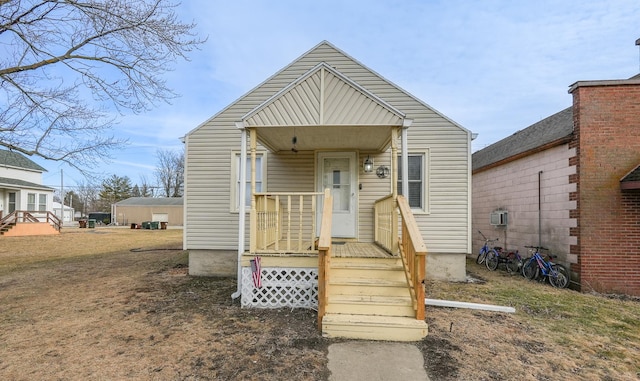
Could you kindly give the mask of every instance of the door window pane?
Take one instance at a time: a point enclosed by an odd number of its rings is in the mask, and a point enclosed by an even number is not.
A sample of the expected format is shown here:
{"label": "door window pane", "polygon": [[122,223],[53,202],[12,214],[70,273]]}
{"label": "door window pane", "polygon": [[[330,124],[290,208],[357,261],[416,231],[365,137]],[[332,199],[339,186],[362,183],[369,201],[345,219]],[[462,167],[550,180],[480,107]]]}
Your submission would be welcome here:
{"label": "door window pane", "polygon": [[324,181],[323,188],[327,188],[331,189],[333,198],[333,212],[346,212],[350,211],[351,191],[351,187],[350,158],[325,158],[323,161],[323,177]]}

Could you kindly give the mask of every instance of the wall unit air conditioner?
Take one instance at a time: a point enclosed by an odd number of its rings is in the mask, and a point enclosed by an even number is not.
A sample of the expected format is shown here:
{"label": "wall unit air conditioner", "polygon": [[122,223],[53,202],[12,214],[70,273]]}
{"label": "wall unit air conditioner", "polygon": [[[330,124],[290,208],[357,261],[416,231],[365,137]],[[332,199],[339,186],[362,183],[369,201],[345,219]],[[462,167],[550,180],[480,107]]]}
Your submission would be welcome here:
{"label": "wall unit air conditioner", "polygon": [[492,211],[490,215],[490,224],[496,226],[506,226],[508,222],[508,212],[506,211]]}

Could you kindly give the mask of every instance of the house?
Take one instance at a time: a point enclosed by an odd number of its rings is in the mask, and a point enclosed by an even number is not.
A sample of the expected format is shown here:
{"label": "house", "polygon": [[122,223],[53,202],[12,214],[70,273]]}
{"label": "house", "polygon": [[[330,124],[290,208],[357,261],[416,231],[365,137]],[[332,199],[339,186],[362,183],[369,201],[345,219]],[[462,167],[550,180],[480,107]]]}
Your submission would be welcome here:
{"label": "house", "polygon": [[64,206],[58,202],[53,202],[53,213],[60,218],[63,223],[63,226],[74,225],[75,217],[75,213],[76,215],[75,209],[69,206],[65,205]]}
{"label": "house", "polygon": [[46,170],[20,153],[7,150],[0,150],[0,233],[4,236],[38,235],[45,234],[58,234],[60,227],[60,221],[53,213],[53,188],[42,185],[42,174]]}
{"label": "house", "polygon": [[[466,277],[465,261],[470,249],[470,158],[471,133],[325,40],[184,136],[185,148],[185,214],[184,249],[189,251],[189,272],[193,275],[236,275],[243,307],[317,307],[319,311],[319,325],[326,336],[411,340],[427,335],[424,320],[423,282],[425,269],[428,277],[462,280]],[[404,336],[392,327],[411,315],[414,322],[406,321],[415,331]],[[400,251],[409,259],[401,260]]]}
{"label": "house", "polygon": [[170,226],[182,226],[184,220],[183,197],[132,197],[127,199],[120,201],[112,205],[112,211],[113,221],[119,225],[139,224],[146,221],[166,222]]}
{"label": "house", "polygon": [[[640,295],[640,190],[638,166],[640,162],[640,76],[625,80],[578,81],[570,86],[569,92],[574,97],[572,106],[473,154],[473,231],[481,230],[486,235],[500,238],[502,246],[524,251],[526,245],[539,245],[549,248],[552,253],[558,255],[558,261],[571,269],[573,287],[586,292],[591,291]],[[491,224],[491,215],[505,215],[501,224]],[[476,234],[474,241],[474,250],[478,250],[484,241]]]}

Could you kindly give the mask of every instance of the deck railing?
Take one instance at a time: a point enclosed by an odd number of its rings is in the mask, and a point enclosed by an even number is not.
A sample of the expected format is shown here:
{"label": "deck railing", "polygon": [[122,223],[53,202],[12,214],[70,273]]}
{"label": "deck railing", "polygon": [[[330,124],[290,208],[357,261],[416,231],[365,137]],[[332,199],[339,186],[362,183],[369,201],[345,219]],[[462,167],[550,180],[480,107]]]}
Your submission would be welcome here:
{"label": "deck railing", "polygon": [[398,239],[401,257],[404,265],[405,273],[410,290],[417,321],[418,320],[424,320],[425,316],[425,284],[424,286],[425,272],[426,248],[414,217],[406,198],[402,196],[398,196],[397,201],[402,224],[402,230],[401,235]]}
{"label": "deck railing", "polygon": [[397,248],[398,227],[397,220],[397,209],[392,195],[389,195],[376,201],[374,205],[374,241],[383,248],[392,253],[397,253]]}
{"label": "deck railing", "polygon": [[326,189],[325,192],[323,210],[318,243],[318,329],[322,332],[322,320],[325,314],[326,306],[328,302],[328,298],[327,291],[328,287],[331,257],[331,251],[332,239],[331,235],[332,225],[332,210],[333,200],[329,189]]}
{"label": "deck railing", "polygon": [[49,211],[44,212],[32,211],[26,211],[16,210],[0,219],[0,230],[12,224],[19,223],[35,223],[46,222],[52,225],[56,230],[60,231],[61,227],[61,220],[56,215]]}
{"label": "deck railing", "polygon": [[323,194],[318,192],[290,193],[273,192],[269,193],[255,193],[255,209],[251,211],[251,225],[250,232],[251,242],[250,249],[251,253],[316,253],[315,243],[316,231],[316,210],[319,196]]}

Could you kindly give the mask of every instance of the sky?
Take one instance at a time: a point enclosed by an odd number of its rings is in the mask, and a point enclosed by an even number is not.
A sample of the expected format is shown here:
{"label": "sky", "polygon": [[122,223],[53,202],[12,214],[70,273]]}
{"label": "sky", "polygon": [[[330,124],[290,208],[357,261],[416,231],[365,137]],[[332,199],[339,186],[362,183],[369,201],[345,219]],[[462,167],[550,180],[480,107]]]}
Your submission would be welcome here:
{"label": "sky", "polygon": [[[569,85],[580,80],[626,79],[640,72],[640,51],[635,42],[640,36],[640,2],[636,0],[546,0],[524,1],[500,0],[390,0],[316,1],[294,0],[184,0],[177,12],[182,21],[197,23],[196,32],[208,41],[191,54],[189,62],[178,62],[165,79],[181,97],[140,115],[119,115],[113,135],[130,140],[125,148],[112,153],[113,158],[95,170],[105,177],[115,174],[129,177],[133,183],[153,182],[157,150],[179,150],[183,146],[179,139],[325,39],[363,64],[478,136],[473,142],[472,151],[483,148],[572,105]],[[62,181],[68,189],[87,180],[64,164],[36,159],[48,171],[43,176],[43,184],[59,188]]]}

